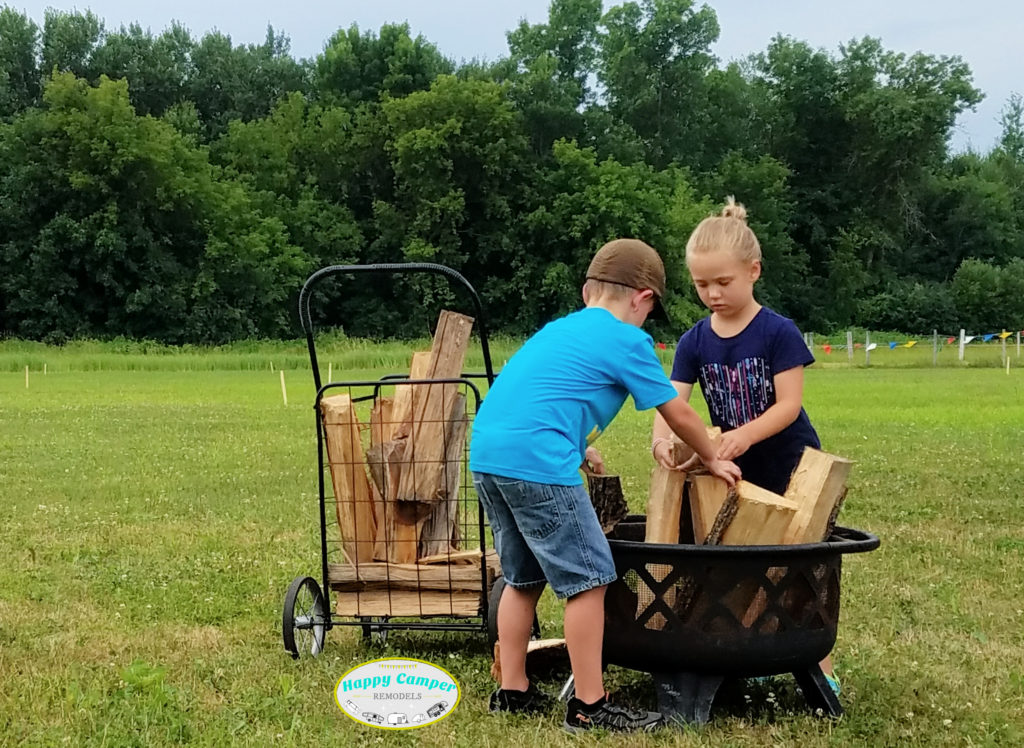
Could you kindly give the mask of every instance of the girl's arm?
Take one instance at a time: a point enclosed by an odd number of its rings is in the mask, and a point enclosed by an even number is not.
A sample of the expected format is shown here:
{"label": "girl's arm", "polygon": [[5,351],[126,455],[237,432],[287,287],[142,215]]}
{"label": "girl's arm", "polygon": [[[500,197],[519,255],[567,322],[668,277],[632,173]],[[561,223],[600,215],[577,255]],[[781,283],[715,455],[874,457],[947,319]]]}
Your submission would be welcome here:
{"label": "girl's arm", "polygon": [[773,379],[777,401],[760,416],[737,428],[723,433],[718,454],[719,459],[731,460],[743,454],[753,445],[780,432],[796,420],[802,407],[802,397],[804,378],[804,366],[797,366],[775,375]]}
{"label": "girl's arm", "polygon": [[[674,433],[662,415],[656,410],[652,433],[652,453],[655,459],[666,469],[674,469],[679,467],[672,460],[671,440]],[[683,401],[688,403],[694,384],[672,380],[672,384]]]}

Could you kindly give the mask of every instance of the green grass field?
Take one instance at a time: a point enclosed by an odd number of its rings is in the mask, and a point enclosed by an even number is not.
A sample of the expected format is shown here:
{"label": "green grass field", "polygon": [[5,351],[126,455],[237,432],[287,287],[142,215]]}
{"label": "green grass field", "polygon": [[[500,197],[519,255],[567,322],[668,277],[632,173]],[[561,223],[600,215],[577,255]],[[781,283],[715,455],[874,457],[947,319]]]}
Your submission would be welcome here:
{"label": "green grass field", "polygon": [[[58,349],[3,343],[0,353],[0,537],[0,745],[356,745],[493,746],[624,745],[1020,745],[1024,740],[1024,534],[1020,517],[1024,484],[1024,374],[1012,357],[1009,375],[994,361],[988,368],[944,366],[922,368],[850,367],[824,362],[807,373],[806,405],[827,449],[857,460],[841,522],[881,536],[878,552],[846,558],[837,660],[847,715],[834,723],[806,714],[789,678],[725,689],[706,728],[638,737],[571,738],[560,730],[561,713],[535,720],[487,715],[489,655],[482,635],[392,632],[385,645],[362,643],[355,628],[334,628],[321,658],[292,661],[283,651],[279,632],[283,594],[294,575],[318,572],[319,548],[312,380],[300,345],[254,346],[252,350],[164,352]],[[332,701],[335,682],[351,665],[380,656],[409,656],[434,661],[451,671],[463,687],[463,701],[453,716],[430,728],[398,733],[363,728],[343,716]],[[610,468],[621,473],[633,508],[642,512],[646,486],[650,417],[627,407],[599,443]],[[358,379],[398,370],[409,349],[391,344],[331,351],[336,378]],[[612,667],[607,685],[638,701],[653,698],[646,676]],[[546,636],[560,629],[560,606],[546,597],[540,614]],[[283,406],[279,375],[270,365],[287,370],[289,405]],[[498,363],[515,345],[496,346]],[[553,679],[540,685],[554,692],[562,681]],[[885,351],[876,360],[914,351]]]}

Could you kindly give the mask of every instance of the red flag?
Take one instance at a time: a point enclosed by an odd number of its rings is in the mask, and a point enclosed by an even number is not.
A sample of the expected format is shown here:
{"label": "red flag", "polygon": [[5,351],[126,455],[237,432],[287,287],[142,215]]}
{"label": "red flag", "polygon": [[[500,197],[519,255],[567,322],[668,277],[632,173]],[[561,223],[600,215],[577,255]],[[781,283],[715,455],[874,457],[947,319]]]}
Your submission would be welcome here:
{"label": "red flag", "polygon": [[947,344],[951,344],[956,340],[955,336],[951,336],[947,338],[946,342]]}
{"label": "red flag", "polygon": [[831,354],[832,350],[832,346],[828,343],[823,344],[823,349],[826,354]]}
{"label": "red flag", "polygon": [[659,349],[664,350],[666,349],[666,344],[661,342],[659,342],[656,344]]}

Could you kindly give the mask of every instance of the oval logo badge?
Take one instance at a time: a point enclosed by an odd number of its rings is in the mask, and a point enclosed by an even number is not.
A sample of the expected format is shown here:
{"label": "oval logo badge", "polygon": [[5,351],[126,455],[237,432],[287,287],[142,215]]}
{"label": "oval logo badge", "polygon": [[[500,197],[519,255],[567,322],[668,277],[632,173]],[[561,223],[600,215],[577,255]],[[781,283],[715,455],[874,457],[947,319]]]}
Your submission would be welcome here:
{"label": "oval logo badge", "polygon": [[461,693],[458,683],[446,670],[426,661],[402,658],[384,658],[360,664],[346,672],[338,681],[335,691],[335,699],[341,711],[354,720],[363,724],[384,729],[413,729],[435,723],[448,716],[459,703]]}

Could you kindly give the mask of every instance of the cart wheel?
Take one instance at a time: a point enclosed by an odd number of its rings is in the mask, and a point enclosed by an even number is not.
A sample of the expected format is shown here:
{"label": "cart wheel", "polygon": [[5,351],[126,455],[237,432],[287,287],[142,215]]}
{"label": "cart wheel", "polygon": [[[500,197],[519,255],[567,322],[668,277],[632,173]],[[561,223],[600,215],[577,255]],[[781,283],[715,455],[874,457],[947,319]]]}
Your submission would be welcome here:
{"label": "cart wheel", "polygon": [[312,577],[296,577],[292,582],[286,594],[283,608],[282,633],[285,648],[296,660],[304,651],[315,657],[322,651],[326,632],[326,622],[324,597],[318,584]]}
{"label": "cart wheel", "polygon": [[387,636],[389,629],[382,627],[376,624],[387,622],[388,617],[363,617],[359,620],[363,622],[361,627],[362,631],[362,638],[364,642],[368,642],[373,639],[375,634],[378,643],[383,646],[386,642]]}
{"label": "cart wheel", "polygon": [[[488,600],[487,632],[489,649],[493,652],[494,645],[498,639],[498,627],[497,623],[498,607],[502,593],[506,585],[503,575],[499,575],[494,580]],[[532,629],[531,639],[541,639],[541,631],[539,621],[535,613]]]}

